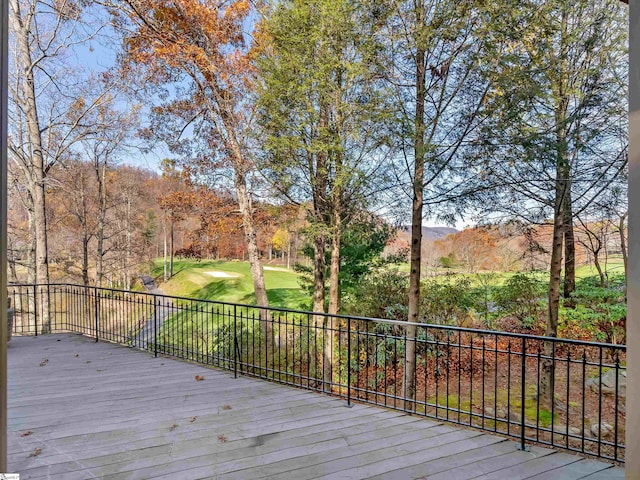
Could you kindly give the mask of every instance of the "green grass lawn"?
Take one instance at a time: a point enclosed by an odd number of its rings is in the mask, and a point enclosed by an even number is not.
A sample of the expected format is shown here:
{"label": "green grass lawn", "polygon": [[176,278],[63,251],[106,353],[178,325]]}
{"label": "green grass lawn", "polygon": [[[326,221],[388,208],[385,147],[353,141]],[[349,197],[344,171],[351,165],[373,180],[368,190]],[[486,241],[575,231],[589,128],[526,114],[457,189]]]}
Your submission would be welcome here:
{"label": "green grass lawn", "polygon": [[[423,279],[436,279],[441,278],[447,275],[456,275],[466,277],[471,281],[471,285],[475,287],[481,286],[480,277],[489,277],[489,283],[493,286],[501,286],[510,278],[519,273],[527,273],[525,272],[494,272],[482,271],[470,274],[462,267],[448,268],[436,267],[429,267],[426,272],[422,270]],[[608,259],[606,265],[603,258],[601,261],[601,267],[610,275],[624,274],[624,266],[622,258],[617,255]],[[576,268],[576,278],[579,279],[596,276],[598,275],[597,269],[590,263],[586,265],[581,265]],[[548,271],[538,271],[531,273],[534,277],[542,281],[548,281],[549,275]],[[401,263],[396,266],[399,271],[409,273],[410,269],[408,263]]]}
{"label": "green grass lawn", "polygon": [[[236,261],[212,261],[176,260],[174,264],[174,277],[160,286],[169,295],[234,303],[255,305],[255,298],[249,263]],[[296,272],[280,267],[268,268],[264,271],[268,297],[271,305],[277,307],[306,310],[310,308],[311,300],[308,294],[301,289]],[[488,276],[489,284],[500,287],[508,279],[517,273],[513,272],[484,272],[469,274],[460,269],[439,269],[439,276],[446,272],[468,277],[475,288],[481,286],[480,278]],[[598,275],[596,269],[591,265],[581,265],[576,270],[577,279]],[[607,269],[610,274],[623,273],[622,258],[613,258],[608,260]],[[163,271],[162,260],[158,258],[155,262],[152,274],[161,280]],[[217,278],[206,272],[223,272],[238,276],[233,278]],[[534,272],[535,277],[543,281],[548,280],[548,272]],[[408,264],[400,264],[400,271],[408,270]]]}
{"label": "green grass lawn", "polygon": [[[614,257],[607,260],[606,267],[603,259],[601,259],[601,266],[604,272],[605,271],[610,275],[624,275],[624,265],[623,261],[621,257]],[[587,265],[583,265],[576,268],[576,276],[578,279],[588,277],[597,276],[598,274],[597,270],[593,264],[589,264]]]}
{"label": "green grass lawn", "polygon": [[[166,294],[171,295],[233,303],[239,303],[252,305],[256,303],[249,263],[244,262],[177,260],[174,264],[174,277],[159,286]],[[278,267],[264,270],[265,280],[269,301],[272,306],[293,309],[307,309],[310,305],[310,298],[300,287],[297,274],[293,271]],[[163,268],[162,260],[156,260],[152,273],[154,277],[162,279]],[[221,278],[213,276],[209,272],[223,272],[236,276],[232,278]]]}

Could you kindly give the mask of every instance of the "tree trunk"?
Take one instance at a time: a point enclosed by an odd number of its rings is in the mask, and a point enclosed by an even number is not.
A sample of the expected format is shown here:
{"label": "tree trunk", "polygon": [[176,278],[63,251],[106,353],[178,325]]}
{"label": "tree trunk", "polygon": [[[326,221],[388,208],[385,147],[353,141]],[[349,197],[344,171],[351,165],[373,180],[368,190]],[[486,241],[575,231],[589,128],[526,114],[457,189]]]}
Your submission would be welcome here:
{"label": "tree trunk", "polygon": [[40,180],[36,186],[34,198],[34,218],[36,249],[36,282],[41,285],[40,289],[39,308],[40,323],[41,333],[45,334],[50,333],[51,328],[49,310],[49,291],[48,287],[49,283],[48,254],[47,229],[44,178],[43,169],[39,167],[34,169]]}
{"label": "tree trunk", "polygon": [[593,251],[594,259],[594,264],[598,272],[600,280],[599,286],[603,289],[606,285],[606,278],[601,266],[599,259],[599,250],[595,250]]}
{"label": "tree trunk", "polygon": [[15,33],[18,52],[19,69],[24,73],[22,88],[21,108],[26,122],[29,147],[31,155],[29,169],[31,174],[27,182],[27,187],[33,201],[33,222],[35,242],[35,279],[37,283],[43,285],[40,289],[39,307],[40,329],[42,333],[50,333],[49,298],[48,290],[49,276],[45,188],[45,165],[42,139],[37,107],[34,72],[32,62],[30,38],[31,21],[24,22],[19,2],[11,0],[11,23]]}
{"label": "tree trunk", "polygon": [[82,273],[83,285],[88,286],[90,282],[88,270],[89,270],[89,238],[87,233],[83,231],[83,242],[82,240],[83,248]]}
{"label": "tree trunk", "polygon": [[90,282],[89,277],[89,249],[90,235],[88,230],[87,219],[87,210],[85,206],[85,202],[84,189],[83,191],[82,195],[83,213],[81,221],[82,229],[82,271],[83,285],[88,286]]}
{"label": "tree trunk", "polygon": [[17,283],[18,281],[14,248],[12,240],[12,236],[8,236],[7,239],[8,250],[10,254],[8,257],[8,263],[7,261],[9,276],[9,283]]}
{"label": "tree trunk", "polygon": [[[567,197],[570,193],[570,177],[571,173],[568,159],[567,122],[568,97],[564,81],[560,78],[555,85],[554,94],[555,105],[554,112],[555,132],[556,168],[552,248],[549,273],[548,300],[548,314],[546,336],[551,337],[557,337],[562,266],[563,242],[565,231],[565,208],[568,202]],[[542,369],[539,392],[540,404],[550,410],[554,402],[555,382],[554,364],[551,358],[555,351],[553,342],[544,342],[545,358],[542,362]],[[557,61],[561,64],[557,67],[565,72],[567,36],[567,9],[564,8],[561,15],[561,28],[560,51]]]}
{"label": "tree trunk", "polygon": [[[326,242],[324,232],[318,232],[314,239],[314,260],[314,281],[313,304],[313,312],[324,313],[325,311],[325,285],[326,265],[325,258]],[[323,314],[318,316],[314,316],[315,328],[321,328],[323,323]]]}
{"label": "tree trunk", "polygon": [[623,260],[625,279],[628,279],[628,261],[626,241],[625,224],[626,214],[624,214],[619,216],[619,226],[620,244]]}
{"label": "tree trunk", "polygon": [[[568,193],[567,164],[567,150],[566,137],[564,133],[564,127],[557,121],[558,128],[557,139],[557,152],[554,209],[553,238],[549,273],[548,300],[548,314],[546,336],[551,337],[557,337],[560,297],[563,245],[563,239],[565,231],[565,211],[566,201],[565,197]],[[551,359],[547,358],[542,361],[542,370],[539,393],[541,404],[550,409],[554,399],[554,385],[555,373],[553,369],[553,363]],[[553,354],[553,342],[545,342],[545,356],[550,358]]]}
{"label": "tree trunk", "polygon": [[132,240],[131,229],[132,231],[131,218],[131,199],[126,197],[125,241],[124,275],[125,279],[125,290],[130,291],[132,285],[131,272]]}
{"label": "tree trunk", "polygon": [[[408,320],[409,324],[406,328],[407,343],[406,341],[403,387],[402,394],[405,399],[405,409],[413,410],[416,393],[415,373],[416,369],[416,348],[415,339],[418,329],[410,323],[417,323],[419,319],[421,268],[422,229],[425,152],[424,137],[425,128],[424,117],[426,90],[425,84],[426,78],[425,52],[417,40],[416,65],[416,106],[415,117],[414,162],[412,216],[410,265],[408,305]],[[417,6],[416,11],[416,23],[418,27],[418,31],[422,31],[423,15],[422,6]]]}
{"label": "tree trunk", "polygon": [[163,278],[165,282],[168,280],[168,264],[167,260],[168,254],[167,235],[166,214],[163,220]]}
{"label": "tree trunk", "polygon": [[603,240],[604,260],[604,269],[605,283],[603,287],[608,288],[609,285],[608,280],[608,262],[609,258],[608,239],[608,232],[605,231],[603,236]]}
{"label": "tree trunk", "polygon": [[569,301],[564,304],[572,306],[571,295],[575,290],[576,285],[575,272],[576,267],[575,250],[575,242],[572,207],[572,200],[570,188],[570,182],[569,178],[570,172],[567,168],[566,175],[567,183],[563,216],[564,218],[564,245],[565,253],[564,266],[565,264],[564,288],[563,297]]}
{"label": "tree trunk", "polygon": [[254,287],[257,305],[264,308],[260,308],[260,319],[262,331],[266,338],[270,338],[271,326],[269,322],[269,313],[267,309],[269,305],[264,278],[264,275],[257,244],[257,237],[253,220],[253,211],[250,198],[247,189],[245,176],[236,169],[235,184],[239,207],[243,222],[244,233]]}
{"label": "tree trunk", "polygon": [[323,376],[325,383],[328,387],[328,391],[332,391],[329,382],[333,382],[333,370],[334,360],[333,356],[335,339],[335,330],[337,326],[337,319],[331,315],[338,315],[340,307],[339,279],[340,267],[341,226],[340,210],[339,206],[334,205],[334,219],[330,268],[329,291],[329,308],[325,323],[326,332],[325,339],[323,364],[324,368]]}
{"label": "tree trunk", "polygon": [[[558,317],[559,308],[562,262],[563,232],[563,212],[564,204],[562,199],[563,193],[562,189],[558,188],[556,192],[556,203],[554,216],[553,237],[548,294],[548,316],[546,332],[546,336],[551,337],[557,337]],[[545,408],[550,409],[554,398],[554,383],[555,373],[553,370],[553,362],[548,358],[542,360],[542,371],[540,381],[540,404]],[[545,342],[544,347],[545,357],[551,357],[553,354],[553,342]]]}
{"label": "tree trunk", "polygon": [[174,270],[174,221],[173,212],[171,212],[170,234],[169,255],[169,278],[173,278]]}
{"label": "tree trunk", "polygon": [[[35,252],[36,248],[35,243],[35,235],[34,237],[35,227],[33,226],[34,218],[31,208],[32,202],[30,202],[30,207],[28,210],[28,216],[29,232],[31,232],[31,237],[29,243],[29,248],[27,252],[27,282],[30,284],[36,284],[35,258]],[[28,300],[28,311],[31,312],[33,317],[28,321],[30,321],[29,325],[37,325],[36,299],[36,295],[31,295],[27,294]],[[27,195],[29,200],[31,200],[31,194]]]}
{"label": "tree trunk", "polygon": [[[27,280],[29,284],[36,284],[35,261],[35,254],[36,248],[34,232],[35,232],[33,211],[32,210],[32,203],[31,201],[28,209],[28,227],[30,234],[29,243],[29,247],[27,251]],[[27,196],[31,200],[31,194]]]}
{"label": "tree trunk", "polygon": [[[235,142],[232,142],[227,145],[228,149],[231,153],[231,158],[235,176],[234,177],[236,193],[243,224],[243,228],[251,270],[252,277],[257,305],[263,307],[261,317],[262,327],[265,334],[270,330],[269,323],[269,313],[267,309],[269,304],[264,278],[264,274],[257,243],[257,235],[255,229],[253,217],[253,209],[251,199],[248,191],[246,178],[247,168],[246,162],[239,144]],[[236,130],[230,125],[225,125],[228,131]]]}
{"label": "tree trunk", "polygon": [[106,173],[106,161],[102,164],[96,158],[95,168],[98,192],[99,210],[97,232],[97,244],[96,279],[96,285],[102,288],[104,279],[104,257],[105,253],[104,248],[106,224],[107,198]]}
{"label": "tree trunk", "polygon": [[[326,261],[325,257],[326,249],[326,228],[330,223],[326,194],[328,182],[328,170],[327,166],[328,160],[327,152],[318,152],[315,159],[316,161],[313,190],[313,209],[314,223],[321,229],[316,234],[314,241],[314,279],[313,312],[325,313],[325,299]],[[319,128],[320,136],[323,140],[329,125],[329,114],[327,106],[323,101],[319,108]],[[324,315],[314,315],[314,322],[317,340],[320,336],[324,321]]]}

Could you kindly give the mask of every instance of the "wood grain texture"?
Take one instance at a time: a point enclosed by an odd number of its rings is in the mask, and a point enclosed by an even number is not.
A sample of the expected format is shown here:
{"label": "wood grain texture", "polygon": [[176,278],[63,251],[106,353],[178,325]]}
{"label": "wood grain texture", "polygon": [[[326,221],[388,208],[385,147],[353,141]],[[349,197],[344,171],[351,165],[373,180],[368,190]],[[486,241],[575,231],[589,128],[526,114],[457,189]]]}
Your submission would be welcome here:
{"label": "wood grain texture", "polygon": [[[205,478],[238,479],[278,478],[287,479],[423,479],[436,480],[524,478],[540,479],[623,478],[624,470],[604,463],[537,447],[528,452],[517,451],[515,443],[504,438],[362,404],[347,408],[345,400],[253,379],[168,358],[155,358],[144,352],[75,335],[53,335],[36,337],[17,337],[9,344],[9,471],[22,473],[21,479],[53,478],[76,479],[102,478],[115,479],[194,479]],[[196,374],[205,379],[197,382]]]}

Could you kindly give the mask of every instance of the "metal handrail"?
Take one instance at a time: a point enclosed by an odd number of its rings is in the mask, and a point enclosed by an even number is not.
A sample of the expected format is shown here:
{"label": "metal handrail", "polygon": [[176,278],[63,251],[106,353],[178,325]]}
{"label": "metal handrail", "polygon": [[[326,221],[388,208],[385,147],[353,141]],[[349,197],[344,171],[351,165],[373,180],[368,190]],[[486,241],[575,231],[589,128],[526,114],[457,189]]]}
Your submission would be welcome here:
{"label": "metal handrail", "polygon": [[[229,370],[235,375],[252,376],[345,398],[348,406],[354,402],[367,403],[494,432],[518,439],[519,448],[525,449],[533,442],[624,463],[624,381],[626,373],[626,346],[622,345],[423,323],[413,324],[417,335],[409,337],[402,321],[241,304],[65,283],[44,285],[22,284],[9,286],[9,292],[18,304],[14,334],[39,334],[43,305],[47,305],[51,332],[69,331],[150,351],[153,355],[171,356]],[[405,353],[408,342],[415,343],[416,398],[406,398],[403,392]]]}
{"label": "metal handrail", "polygon": [[[404,327],[408,325],[406,321],[374,317],[340,314],[332,314],[307,310],[292,309],[274,306],[262,307],[255,305],[212,300],[164,294],[155,294],[147,292],[131,291],[106,287],[99,287],[70,283],[38,284],[16,283],[10,283],[8,287],[29,287],[64,286],[94,289],[130,295],[132,294],[150,297],[165,298],[218,305],[275,311],[285,313],[329,317],[337,319],[382,323]],[[422,327],[482,335],[492,335],[499,334],[506,337],[549,341],[558,340],[564,343],[582,346],[590,346],[608,348],[626,348],[626,345],[580,340],[558,337],[552,337],[520,333],[472,328],[449,325],[434,324],[425,322],[411,323],[412,326]]]}

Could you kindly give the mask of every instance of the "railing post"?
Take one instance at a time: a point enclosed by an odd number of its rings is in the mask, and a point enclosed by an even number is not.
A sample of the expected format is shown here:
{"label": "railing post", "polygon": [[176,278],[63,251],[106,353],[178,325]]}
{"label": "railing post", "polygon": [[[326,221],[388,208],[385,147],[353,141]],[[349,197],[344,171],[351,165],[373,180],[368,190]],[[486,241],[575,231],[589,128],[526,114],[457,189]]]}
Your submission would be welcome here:
{"label": "railing post", "polygon": [[153,312],[154,320],[153,340],[154,342],[154,357],[156,357],[157,359],[158,353],[158,300],[156,295],[154,293],[153,297],[154,307],[154,314]]}
{"label": "railing post", "polygon": [[38,313],[37,302],[37,286],[35,283],[33,286],[33,302],[34,309],[33,313],[34,319],[34,328],[35,336],[37,336]]}
{"label": "railing post", "polygon": [[51,306],[51,298],[50,285],[51,284],[47,283],[46,288],[47,307],[48,329],[48,333],[52,333],[53,331],[52,323]]}
{"label": "railing post", "polygon": [[234,378],[237,378],[237,353],[238,348],[237,341],[237,307],[234,303],[233,312],[233,318],[234,316],[233,325],[234,333],[233,337],[234,351]]}
{"label": "railing post", "polygon": [[618,461],[618,431],[619,397],[619,383],[620,365],[619,352],[620,351],[616,350],[615,355],[615,385],[614,396],[615,400],[614,407],[614,461]]}
{"label": "railing post", "polygon": [[99,340],[99,309],[98,288],[94,286],[94,292],[95,320],[95,342],[97,343]]}
{"label": "railing post", "polygon": [[351,399],[350,385],[351,383],[351,316],[347,320],[347,381],[347,406],[352,408]]}
{"label": "railing post", "polygon": [[526,420],[525,417],[526,409],[525,410],[526,397],[526,337],[522,337],[521,356],[522,356],[521,369],[521,427],[520,444],[518,445],[518,449],[524,451],[529,451],[529,447],[525,443],[525,424]]}

